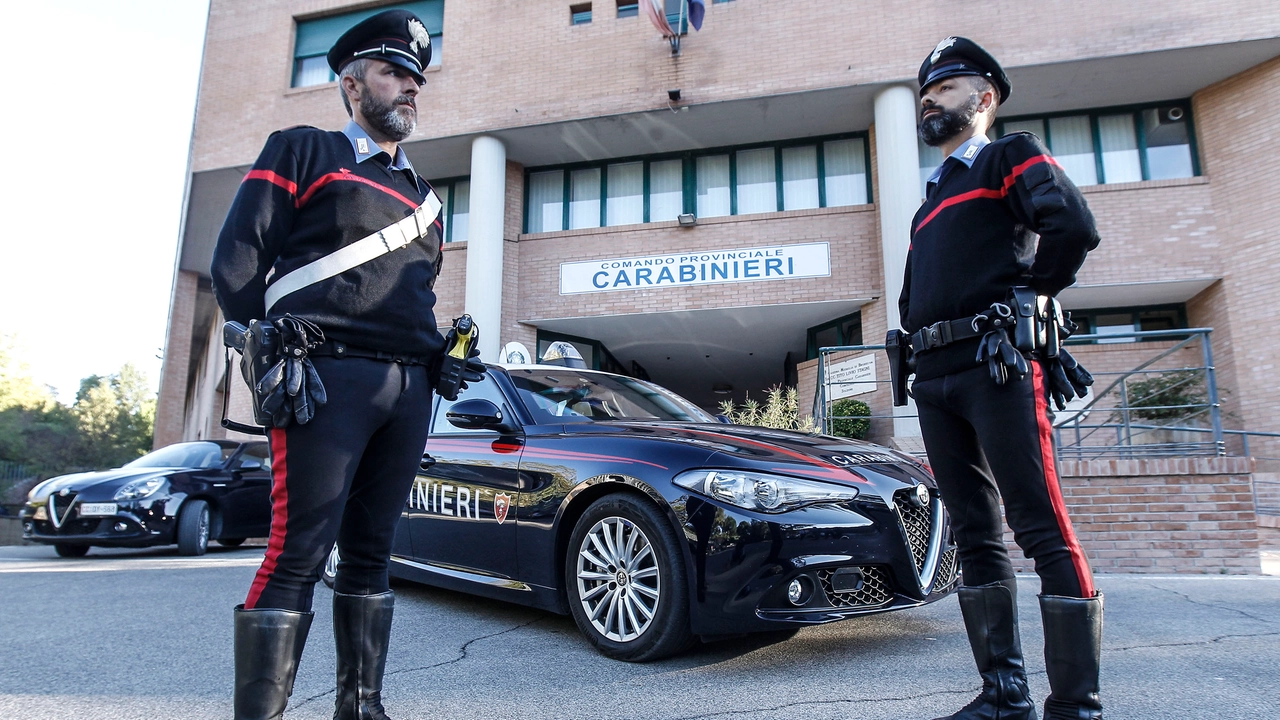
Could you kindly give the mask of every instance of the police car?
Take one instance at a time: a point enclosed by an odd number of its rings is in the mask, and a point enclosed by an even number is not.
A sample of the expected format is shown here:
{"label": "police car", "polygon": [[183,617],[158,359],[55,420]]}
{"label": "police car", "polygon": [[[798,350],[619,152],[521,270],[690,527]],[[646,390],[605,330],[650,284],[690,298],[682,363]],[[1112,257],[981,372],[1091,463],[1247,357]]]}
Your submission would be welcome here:
{"label": "police car", "polygon": [[[726,424],[658,385],[628,377],[572,367],[540,364],[490,366],[487,376],[451,402],[437,397],[430,439],[396,534],[390,573],[395,577],[569,614],[592,644],[606,656],[627,661],[653,660],[681,652],[699,638],[793,628],[933,603],[957,588],[958,568],[948,520],[929,470],[914,458],[886,448],[847,439]],[[340,548],[335,548],[323,575],[331,585]]]}

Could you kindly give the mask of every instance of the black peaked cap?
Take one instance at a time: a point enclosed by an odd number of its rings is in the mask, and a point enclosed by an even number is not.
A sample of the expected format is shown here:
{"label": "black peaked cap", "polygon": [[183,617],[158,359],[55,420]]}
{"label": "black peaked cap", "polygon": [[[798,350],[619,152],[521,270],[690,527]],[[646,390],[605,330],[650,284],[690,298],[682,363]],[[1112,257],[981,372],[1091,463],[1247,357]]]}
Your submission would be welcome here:
{"label": "black peaked cap", "polygon": [[343,66],[356,59],[371,58],[393,63],[411,71],[420,82],[425,82],[422,73],[429,63],[431,56],[431,46],[429,34],[425,26],[417,16],[407,10],[389,10],[372,16],[356,24],[338,39],[327,55],[328,64],[335,73],[339,75]]}
{"label": "black peaked cap", "polygon": [[978,44],[964,37],[950,36],[941,41],[924,61],[918,73],[918,79],[922,96],[927,87],[937,81],[949,77],[967,75],[983,77],[992,83],[999,95],[999,103],[1004,104],[1011,93],[1011,83],[997,60]]}

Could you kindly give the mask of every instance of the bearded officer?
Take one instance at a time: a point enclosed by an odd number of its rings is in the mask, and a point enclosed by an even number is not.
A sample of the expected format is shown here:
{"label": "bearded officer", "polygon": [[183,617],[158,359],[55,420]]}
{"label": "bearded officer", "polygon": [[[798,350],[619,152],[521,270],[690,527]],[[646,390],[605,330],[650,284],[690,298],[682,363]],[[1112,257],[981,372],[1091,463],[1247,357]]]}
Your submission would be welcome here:
{"label": "bearded officer", "polygon": [[1015,539],[1040,576],[1046,664],[1051,691],[1043,710],[1050,720],[1102,718],[1098,687],[1103,602],[1067,514],[1059,484],[1048,400],[1063,372],[1059,360],[1012,346],[1008,297],[1011,286],[1029,286],[1038,295],[1052,297],[1068,286],[1099,238],[1083,197],[1037,136],[1019,132],[988,142],[997,109],[1010,96],[1011,84],[995,58],[966,38],[948,37],[925,59],[918,76],[921,91],[920,137],[928,145],[941,148],[946,159],[929,180],[926,200],[914,218],[899,311],[917,361],[913,390],[928,456],[954,530],[965,584],[958,592],[968,635],[984,686],[976,699],[950,717],[955,720],[1036,719],[1036,707],[1028,692],[1017,619],[1017,585],[1003,537],[1000,498]]}
{"label": "bearded officer", "polygon": [[[273,478],[271,535],[268,549],[243,605],[235,609],[235,719],[279,718],[285,709],[311,622],[313,586],[335,540],[340,548],[333,604],[337,665],[336,719],[385,719],[380,696],[395,597],[389,589],[387,567],[394,532],[427,442],[435,367],[445,344],[435,325],[433,286],[442,265],[440,203],[428,183],[416,174],[400,143],[414,131],[423,72],[431,56],[430,38],[420,20],[408,11],[390,10],[365,19],[340,37],[327,56],[351,120],[341,133],[301,127],[273,133],[241,185],[218,240],[212,265],[213,288],[226,319],[244,324],[265,318],[306,333],[310,362],[328,392],[325,407],[298,413],[296,422],[269,430]],[[375,252],[353,262],[351,253],[334,253],[373,238]],[[464,378],[479,380],[474,361]]]}

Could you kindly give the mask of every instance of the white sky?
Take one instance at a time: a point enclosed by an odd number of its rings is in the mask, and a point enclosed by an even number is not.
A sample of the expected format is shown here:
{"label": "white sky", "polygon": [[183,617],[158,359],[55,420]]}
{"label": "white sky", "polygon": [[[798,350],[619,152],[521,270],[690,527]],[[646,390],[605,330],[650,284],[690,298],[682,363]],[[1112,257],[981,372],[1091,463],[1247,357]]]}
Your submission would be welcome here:
{"label": "white sky", "polygon": [[5,3],[0,11],[0,44],[7,58],[6,89],[0,102],[0,133],[9,170],[0,179],[0,334],[16,334],[20,352],[37,379],[56,388],[62,401],[72,400],[82,376],[114,373],[126,362],[136,363],[157,386],[167,317],[208,0],[47,0],[36,3]]}

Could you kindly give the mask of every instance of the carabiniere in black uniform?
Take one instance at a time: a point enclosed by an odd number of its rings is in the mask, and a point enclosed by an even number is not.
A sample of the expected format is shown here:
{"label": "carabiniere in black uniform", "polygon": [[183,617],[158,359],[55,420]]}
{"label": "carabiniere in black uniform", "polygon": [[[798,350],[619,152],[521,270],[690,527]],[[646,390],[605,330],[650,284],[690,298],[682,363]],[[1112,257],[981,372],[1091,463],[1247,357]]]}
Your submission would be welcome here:
{"label": "carabiniere in black uniform", "polygon": [[[1074,282],[1076,272],[1099,239],[1086,201],[1038,138],[1017,132],[990,143],[980,134],[960,146],[944,163],[914,219],[899,311],[914,354],[916,376],[912,390],[930,463],[953,524],[965,586],[959,592],[963,616],[984,687],[980,696],[950,719],[981,720],[1036,718],[1036,708],[1028,693],[1017,624],[1016,580],[1003,539],[1000,498],[1015,538],[1041,577],[1046,663],[1052,693],[1044,705],[1046,718],[1079,720],[1102,717],[1097,687],[1103,598],[1095,589],[1089,565],[1072,529],[1059,485],[1048,402],[1053,395],[1060,402],[1084,391],[1089,378],[1058,346],[1057,324],[1049,321],[1036,345],[1018,347],[1017,334],[1035,329],[1036,313],[1054,315],[1052,297]],[[946,78],[968,76],[984,77],[1005,101],[1011,87],[997,61],[970,40],[952,37],[942,41],[920,69],[921,94]]]}
{"label": "carabiniere in black uniform", "polygon": [[[274,418],[267,411],[273,478],[271,535],[268,549],[243,605],[235,608],[235,717],[239,720],[279,718],[284,711],[310,625],[313,587],[335,541],[341,549],[334,594],[334,627],[338,658],[337,718],[385,718],[380,697],[394,598],[388,587],[387,565],[396,522],[405,503],[427,441],[433,387],[445,342],[436,328],[434,284],[442,263],[439,201],[397,145],[394,159],[354,119],[342,133],[300,127],[273,133],[239,189],[217,243],[212,265],[213,288],[226,319],[252,329],[265,334],[278,327],[279,343],[299,356],[278,366],[274,395],[258,404],[274,405]],[[335,73],[355,59],[370,58],[375,69],[392,63],[420,86],[432,50],[423,24],[406,10],[382,12],[356,25],[338,40],[328,58]],[[351,257],[350,248],[398,222],[404,232],[385,232],[388,250],[348,268],[352,261],[298,283],[299,269]]]}

